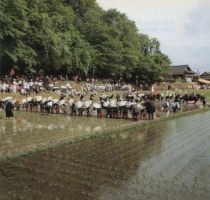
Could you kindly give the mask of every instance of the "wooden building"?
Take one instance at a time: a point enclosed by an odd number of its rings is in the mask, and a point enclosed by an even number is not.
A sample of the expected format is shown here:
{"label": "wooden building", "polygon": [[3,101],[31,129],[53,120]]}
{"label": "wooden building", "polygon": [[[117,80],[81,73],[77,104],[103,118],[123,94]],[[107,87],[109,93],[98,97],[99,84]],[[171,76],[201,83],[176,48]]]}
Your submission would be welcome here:
{"label": "wooden building", "polygon": [[197,74],[196,72],[192,71],[192,69],[188,66],[190,65],[179,65],[177,66],[170,66],[169,73],[168,71],[168,76],[172,79],[176,80],[177,79],[181,79],[187,82],[192,82],[193,76],[194,78]]}
{"label": "wooden building", "polygon": [[199,78],[210,81],[210,72],[203,72],[205,73],[201,74]]}

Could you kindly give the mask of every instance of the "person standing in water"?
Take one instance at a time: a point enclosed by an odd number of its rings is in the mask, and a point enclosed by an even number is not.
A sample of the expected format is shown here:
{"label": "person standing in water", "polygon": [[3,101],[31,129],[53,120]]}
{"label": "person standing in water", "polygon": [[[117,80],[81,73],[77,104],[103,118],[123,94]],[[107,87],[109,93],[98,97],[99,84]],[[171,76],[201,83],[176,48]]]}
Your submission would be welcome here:
{"label": "person standing in water", "polygon": [[7,118],[15,117],[14,116],[13,111],[14,107],[11,100],[8,100],[6,103],[5,109],[6,117]]}

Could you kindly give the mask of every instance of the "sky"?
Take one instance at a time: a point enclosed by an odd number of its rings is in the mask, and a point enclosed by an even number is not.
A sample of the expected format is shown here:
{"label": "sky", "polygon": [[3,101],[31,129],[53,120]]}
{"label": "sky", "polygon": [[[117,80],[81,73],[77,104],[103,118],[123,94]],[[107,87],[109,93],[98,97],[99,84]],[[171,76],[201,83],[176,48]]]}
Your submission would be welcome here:
{"label": "sky", "polygon": [[210,72],[210,0],[96,0],[100,6],[106,10],[109,9],[114,8],[126,14],[128,18],[134,21],[138,28],[139,32],[148,34],[151,37],[155,37],[161,42],[161,51],[168,55],[171,60],[173,65],[178,65],[187,64],[195,71],[201,73],[205,71]]}

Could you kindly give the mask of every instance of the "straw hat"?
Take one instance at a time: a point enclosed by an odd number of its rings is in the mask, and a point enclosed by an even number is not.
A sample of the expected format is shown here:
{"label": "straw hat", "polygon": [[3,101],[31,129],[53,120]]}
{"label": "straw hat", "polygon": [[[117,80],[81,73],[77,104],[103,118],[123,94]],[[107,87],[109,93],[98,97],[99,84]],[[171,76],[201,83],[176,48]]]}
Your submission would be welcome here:
{"label": "straw hat", "polygon": [[98,103],[93,103],[93,108],[99,109],[100,107],[101,109],[101,105]]}
{"label": "straw hat", "polygon": [[109,103],[111,102],[108,101],[104,102],[103,106],[106,107],[107,107],[111,104]]}
{"label": "straw hat", "polygon": [[60,101],[57,99],[53,99],[53,103],[56,104]]}
{"label": "straw hat", "polygon": [[36,96],[35,99],[36,101],[40,102],[42,100],[42,96]]}
{"label": "straw hat", "polygon": [[32,101],[32,97],[27,97],[26,100],[28,102]]}
{"label": "straw hat", "polygon": [[2,100],[3,101],[12,101],[13,97],[7,97]]}
{"label": "straw hat", "polygon": [[82,101],[78,101],[76,104],[77,109],[78,108],[81,108],[83,106],[83,102]]}
{"label": "straw hat", "polygon": [[41,102],[44,103],[47,101],[47,98],[43,98]]}
{"label": "straw hat", "polygon": [[64,99],[60,101],[59,104],[60,105],[64,105],[65,104],[65,100]]}
{"label": "straw hat", "polygon": [[71,107],[74,102],[74,99],[72,98],[70,99],[69,99],[68,103]]}
{"label": "straw hat", "polygon": [[139,109],[144,109],[143,105],[139,103],[137,105],[138,110]]}
{"label": "straw hat", "polygon": [[137,104],[134,102],[128,102],[127,105],[129,107]]}
{"label": "straw hat", "polygon": [[52,96],[50,96],[46,99],[49,101],[52,100]]}
{"label": "straw hat", "polygon": [[26,103],[28,101],[26,99],[22,99],[22,104]]}
{"label": "straw hat", "polygon": [[121,107],[126,105],[126,101],[120,101],[119,103],[118,101],[118,106],[120,106]]}
{"label": "straw hat", "polygon": [[115,100],[111,100],[113,101],[110,101],[110,107],[117,107],[117,104]]}
{"label": "straw hat", "polygon": [[89,108],[92,103],[92,101],[88,100],[89,101],[85,101],[84,106],[85,104],[85,108]]}

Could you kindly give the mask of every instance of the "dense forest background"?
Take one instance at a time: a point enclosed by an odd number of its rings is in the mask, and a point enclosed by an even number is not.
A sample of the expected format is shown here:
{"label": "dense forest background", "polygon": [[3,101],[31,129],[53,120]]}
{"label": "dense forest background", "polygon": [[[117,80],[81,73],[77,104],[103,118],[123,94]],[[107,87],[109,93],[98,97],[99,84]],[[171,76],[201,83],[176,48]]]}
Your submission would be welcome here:
{"label": "dense forest background", "polygon": [[167,70],[170,63],[169,58],[160,51],[160,44],[158,40],[147,35],[139,32],[134,22],[128,19],[126,15],[114,9],[106,11],[101,8],[95,0],[0,0],[0,74],[8,73],[13,67],[18,72],[24,74],[35,74],[40,73],[53,75],[58,74],[68,75],[70,77],[93,78],[98,78],[118,80],[120,79],[128,82],[132,82],[136,81],[149,83],[150,84],[160,80]]}

